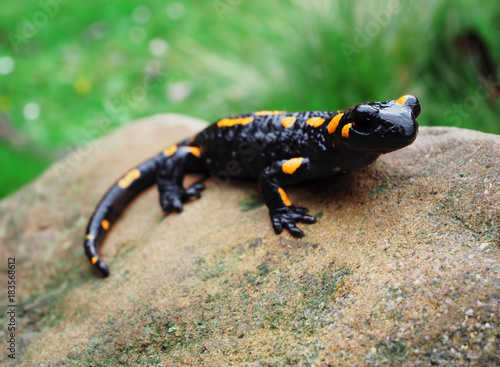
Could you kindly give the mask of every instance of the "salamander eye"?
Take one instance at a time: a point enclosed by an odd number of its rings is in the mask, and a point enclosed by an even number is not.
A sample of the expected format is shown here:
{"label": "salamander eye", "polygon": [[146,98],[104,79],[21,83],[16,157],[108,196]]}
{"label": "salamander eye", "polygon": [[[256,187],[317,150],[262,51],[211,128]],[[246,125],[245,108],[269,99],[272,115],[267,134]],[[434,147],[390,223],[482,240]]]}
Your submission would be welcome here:
{"label": "salamander eye", "polygon": [[369,105],[363,104],[355,107],[351,113],[351,119],[355,126],[356,125],[358,129],[365,130],[373,128],[374,124],[377,120],[378,113],[379,111],[375,108]]}

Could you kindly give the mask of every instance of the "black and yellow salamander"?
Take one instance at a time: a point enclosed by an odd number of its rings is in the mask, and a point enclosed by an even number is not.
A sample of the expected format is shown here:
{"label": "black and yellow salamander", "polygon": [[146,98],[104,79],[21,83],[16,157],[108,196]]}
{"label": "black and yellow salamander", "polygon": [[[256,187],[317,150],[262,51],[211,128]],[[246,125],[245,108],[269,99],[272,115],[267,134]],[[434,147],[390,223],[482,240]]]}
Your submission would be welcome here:
{"label": "black and yellow salamander", "polygon": [[232,178],[258,181],[263,198],[268,208],[274,231],[279,235],[284,228],[296,237],[303,237],[303,232],[297,227],[297,223],[315,223],[316,217],[307,214],[308,209],[294,206],[286,194],[284,187],[308,180],[356,170],[373,162],[381,155],[407,146],[415,140],[418,130],[417,118],[421,110],[418,98],[406,94],[395,101],[361,103],[342,111],[311,111],[303,112],[261,111],[221,119],[193,137],[168,148],[124,174],[108,191],[98,205],[87,227],[84,244],[87,257],[103,276],[109,276],[109,269],[98,253],[105,236],[126,205],[143,190],[157,182],[161,208],[167,213],[172,211],[181,212],[184,204],[193,197],[198,199],[205,186],[199,182],[187,188],[183,187],[184,176],[191,173],[219,177],[221,173]]}

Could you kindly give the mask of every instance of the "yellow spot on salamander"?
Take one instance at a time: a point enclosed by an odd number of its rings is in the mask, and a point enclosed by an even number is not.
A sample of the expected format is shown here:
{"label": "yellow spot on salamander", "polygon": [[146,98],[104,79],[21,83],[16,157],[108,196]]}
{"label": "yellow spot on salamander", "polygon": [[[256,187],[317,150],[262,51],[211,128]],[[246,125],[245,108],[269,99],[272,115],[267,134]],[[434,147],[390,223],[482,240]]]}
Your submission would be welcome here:
{"label": "yellow spot on salamander", "polygon": [[192,154],[197,157],[200,157],[201,153],[200,149],[197,147],[184,146],[183,148],[187,150]]}
{"label": "yellow spot on salamander", "polygon": [[295,123],[296,119],[296,117],[292,116],[287,116],[282,119],[282,125],[286,128],[290,127]]}
{"label": "yellow spot on salamander", "polygon": [[93,235],[89,234],[88,233],[85,237],[85,239],[90,240],[94,240],[95,238]]}
{"label": "yellow spot on salamander", "polygon": [[104,230],[108,230],[110,225],[108,220],[103,220],[101,223],[102,227]]}
{"label": "yellow spot on salamander", "polygon": [[403,95],[405,96],[401,96],[398,100],[397,98],[396,103],[401,104],[399,105],[404,105],[409,96],[410,95]]}
{"label": "yellow spot on salamander", "polygon": [[283,111],[259,111],[254,113],[256,114],[254,115],[259,116],[274,115],[278,115],[283,113]]}
{"label": "yellow spot on salamander", "polygon": [[284,190],[280,187],[278,189],[280,195],[283,202],[286,206],[291,206],[292,204],[288,197],[287,196]]}
{"label": "yellow spot on salamander", "polygon": [[255,119],[252,117],[245,117],[243,118],[232,118],[234,119],[229,118],[225,118],[219,121],[218,120],[217,126],[220,127],[230,127],[236,125],[246,125],[253,121]]}
{"label": "yellow spot on salamander", "polygon": [[349,138],[349,132],[352,125],[352,123],[349,123],[345,125],[342,129],[342,137],[347,138]]}
{"label": "yellow spot on salamander", "polygon": [[287,161],[282,165],[282,169],[284,173],[289,174],[293,174],[301,165],[303,161],[303,158],[301,157],[297,158],[293,158]]}
{"label": "yellow spot on salamander", "polygon": [[334,133],[340,121],[344,114],[345,113],[340,113],[333,117],[332,119],[328,125],[328,131],[330,134]]}
{"label": "yellow spot on salamander", "polygon": [[142,175],[138,169],[132,169],[132,170],[127,173],[126,173],[124,177],[118,181],[118,186],[124,189],[130,186],[132,183],[134,181]]}
{"label": "yellow spot on salamander", "polygon": [[324,118],[316,117],[312,117],[307,120],[306,123],[307,124],[316,128],[317,127],[321,126],[325,121],[325,119]]}
{"label": "yellow spot on salamander", "polygon": [[164,150],[164,155],[168,156],[172,156],[177,150],[177,145],[173,145]]}
{"label": "yellow spot on salamander", "polygon": [[93,263],[91,264],[96,264],[98,260],[97,257],[92,257],[91,262]]}

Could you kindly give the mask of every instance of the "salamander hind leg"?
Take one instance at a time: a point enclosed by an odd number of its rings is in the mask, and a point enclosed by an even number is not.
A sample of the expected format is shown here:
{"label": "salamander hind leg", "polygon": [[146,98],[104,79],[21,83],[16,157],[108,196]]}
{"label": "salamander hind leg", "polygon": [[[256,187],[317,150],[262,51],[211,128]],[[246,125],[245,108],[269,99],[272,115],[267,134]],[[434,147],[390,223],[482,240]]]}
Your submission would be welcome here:
{"label": "salamander hind leg", "polygon": [[293,205],[281,185],[295,184],[307,178],[309,170],[309,159],[305,158],[294,158],[289,160],[279,161],[264,169],[260,176],[259,183],[264,200],[268,207],[274,231],[279,235],[284,228],[295,237],[303,237],[304,233],[297,226],[298,222],[311,224],[316,222],[316,217],[307,214],[308,208],[298,207]]}
{"label": "salamander hind leg", "polygon": [[172,148],[167,149],[165,153],[168,157],[163,163],[158,173],[157,180],[160,197],[160,204],[163,210],[168,213],[172,211],[181,212],[184,204],[192,198],[200,198],[201,192],[205,189],[205,185],[199,182],[192,185],[187,189],[183,187],[183,180],[186,173],[195,173],[200,170],[195,168],[200,167],[200,153],[199,148],[184,146],[177,148],[172,152]]}

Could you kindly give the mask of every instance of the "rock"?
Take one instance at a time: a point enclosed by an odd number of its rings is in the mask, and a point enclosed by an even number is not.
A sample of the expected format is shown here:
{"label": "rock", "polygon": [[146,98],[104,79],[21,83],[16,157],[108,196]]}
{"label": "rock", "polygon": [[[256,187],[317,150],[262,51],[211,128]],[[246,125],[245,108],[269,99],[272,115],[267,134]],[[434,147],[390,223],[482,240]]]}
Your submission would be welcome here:
{"label": "rock", "polygon": [[[163,216],[153,187],[134,201],[111,231],[101,253],[112,269],[109,279],[97,278],[83,254],[82,242],[87,221],[104,192],[126,170],[160,150],[202,128],[202,122],[180,115],[155,116],[125,127],[94,144],[90,143],[55,165],[35,181],[0,203],[0,237],[4,262],[1,299],[6,299],[7,257],[16,257],[16,365],[39,366],[133,365],[168,366],[191,365],[348,365],[453,364],[492,365],[500,363],[500,214],[497,206],[500,201],[500,137],[456,128],[423,128],[413,146],[385,155],[369,168],[336,179],[313,182],[289,189],[289,196],[296,204],[308,207],[320,220],[314,225],[301,225],[307,236],[297,241],[287,234],[275,235],[255,184],[232,181],[228,184],[209,180],[201,199],[186,205],[183,213]],[[13,362],[2,353],[3,362]]]}

